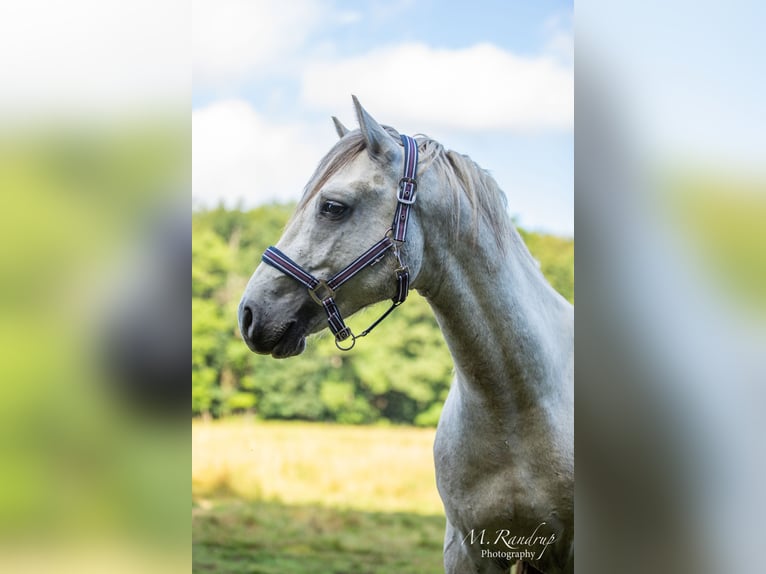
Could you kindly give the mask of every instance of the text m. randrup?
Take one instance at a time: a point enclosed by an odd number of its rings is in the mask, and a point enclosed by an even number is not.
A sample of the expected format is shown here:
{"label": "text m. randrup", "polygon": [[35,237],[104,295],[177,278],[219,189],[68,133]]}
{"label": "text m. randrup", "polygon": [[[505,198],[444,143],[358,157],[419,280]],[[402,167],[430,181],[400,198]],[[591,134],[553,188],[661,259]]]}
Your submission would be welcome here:
{"label": "text m. randrup", "polygon": [[490,544],[494,546],[502,545],[511,550],[516,550],[520,547],[524,547],[543,546],[537,559],[539,560],[549,545],[556,541],[555,534],[552,533],[548,536],[537,535],[540,528],[547,523],[541,522],[529,536],[520,536],[512,535],[509,529],[500,529],[488,534],[486,529],[479,530],[471,529],[462,540],[462,544],[474,545],[478,542],[481,545]]}

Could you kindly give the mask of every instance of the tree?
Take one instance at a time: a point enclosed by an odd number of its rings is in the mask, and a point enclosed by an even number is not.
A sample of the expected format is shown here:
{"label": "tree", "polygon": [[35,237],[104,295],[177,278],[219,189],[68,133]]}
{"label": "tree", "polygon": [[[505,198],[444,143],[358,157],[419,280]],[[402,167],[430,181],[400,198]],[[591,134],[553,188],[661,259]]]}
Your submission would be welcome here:
{"label": "tree", "polygon": [[[264,249],[277,239],[294,206],[290,205],[269,205],[246,211],[218,208],[193,214],[192,317],[192,415],[222,416],[243,411],[255,412],[262,418],[333,421],[351,424],[372,423],[378,421],[435,426],[452,379],[452,361],[435,319],[426,301],[414,291],[408,301],[382,322],[368,340],[362,338],[352,352],[342,353],[336,349],[330,334],[309,339],[306,350],[299,358],[281,361],[251,353],[240,337],[236,315],[239,298]],[[555,288],[572,302],[574,295],[574,240],[519,230],[530,250],[540,263],[542,271]],[[348,322],[352,328],[366,327],[389,303],[385,302],[359,313]]]}

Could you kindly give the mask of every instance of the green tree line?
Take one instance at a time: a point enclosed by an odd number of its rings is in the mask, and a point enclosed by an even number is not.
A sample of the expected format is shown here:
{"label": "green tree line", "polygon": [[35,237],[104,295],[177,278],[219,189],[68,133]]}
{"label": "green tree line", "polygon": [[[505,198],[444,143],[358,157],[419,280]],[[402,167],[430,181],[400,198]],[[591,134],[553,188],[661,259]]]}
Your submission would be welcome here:
{"label": "green tree line", "polygon": [[[294,419],[359,424],[387,421],[392,423],[431,426],[436,424],[452,378],[452,362],[438,326],[426,301],[413,291],[408,301],[379,326],[374,334],[375,344],[358,344],[352,352],[342,353],[336,349],[331,336],[326,334],[310,338],[304,353],[296,358],[281,360],[253,354],[242,341],[238,331],[236,312],[240,297],[265,248],[277,241],[294,205],[269,205],[246,211],[220,208],[193,213],[192,318],[192,415],[220,417],[239,412],[251,412],[264,419]],[[519,230],[521,234],[551,284],[571,302],[574,295],[574,240]],[[364,327],[383,307],[376,306],[350,319],[350,325]]]}

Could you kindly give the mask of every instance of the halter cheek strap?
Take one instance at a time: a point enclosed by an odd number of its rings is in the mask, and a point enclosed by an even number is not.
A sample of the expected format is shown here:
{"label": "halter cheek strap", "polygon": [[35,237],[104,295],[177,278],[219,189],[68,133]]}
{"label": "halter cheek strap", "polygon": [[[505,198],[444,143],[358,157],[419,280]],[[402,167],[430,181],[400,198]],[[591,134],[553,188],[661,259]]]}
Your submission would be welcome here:
{"label": "halter cheek strap", "polygon": [[[404,146],[404,161],[403,176],[400,180],[397,192],[397,206],[392,225],[383,238],[328,280],[320,280],[275,247],[271,246],[263,254],[262,261],[296,280],[306,287],[312,299],[324,308],[328,318],[329,327],[335,337],[336,346],[342,350],[350,350],[354,346],[356,339],[367,335],[398,306],[406,300],[409,289],[409,269],[402,261],[400,247],[405,242],[410,213],[415,201],[417,190],[416,175],[418,160],[417,144],[413,138],[402,134],[401,139]],[[344,321],[335,301],[335,291],[362,270],[379,262],[385,255],[389,249],[393,251],[399,265],[395,272],[397,283],[397,291],[392,300],[392,306],[371,325],[359,335],[354,335]],[[352,343],[345,348],[339,344],[350,337]]]}

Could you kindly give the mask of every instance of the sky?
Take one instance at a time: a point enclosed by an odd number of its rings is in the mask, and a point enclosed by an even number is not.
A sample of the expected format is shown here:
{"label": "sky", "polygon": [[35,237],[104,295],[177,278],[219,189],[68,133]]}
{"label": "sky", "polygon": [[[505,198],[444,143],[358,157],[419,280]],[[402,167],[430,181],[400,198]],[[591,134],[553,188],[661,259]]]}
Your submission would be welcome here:
{"label": "sky", "polygon": [[193,206],[201,207],[218,205],[251,207],[266,202],[296,200],[321,158],[337,138],[330,117],[335,115],[352,130],[356,126],[351,97],[353,93],[377,120],[407,134],[425,133],[451,149],[468,155],[492,173],[508,197],[510,212],[523,227],[573,237],[573,125],[574,99],[572,2],[480,1],[474,3],[430,0],[400,0],[357,2],[335,0],[193,0],[192,52]]}
{"label": "sky", "polygon": [[[0,3],[0,52],[14,56],[0,59],[0,124],[24,126],[62,116],[97,120],[164,112],[185,127],[191,98],[193,133],[193,201],[195,205],[238,204],[249,206],[265,201],[296,199],[320,158],[335,140],[330,115],[338,115],[350,128],[355,124],[350,95],[354,93],[378,120],[407,133],[423,132],[473,159],[492,172],[508,196],[510,210],[524,226],[571,235],[573,227],[573,3],[542,0],[456,2],[452,1],[226,0],[185,0],[73,0],[64,3],[45,0]],[[602,79],[608,101],[616,103],[629,140],[644,151],[667,160],[764,173],[766,83],[762,56],[764,5],[750,0],[700,4],[696,1],[624,3],[584,0],[577,7],[578,68]]]}

